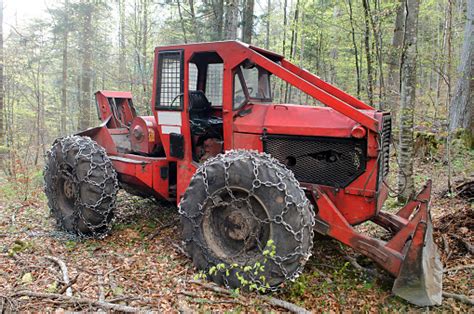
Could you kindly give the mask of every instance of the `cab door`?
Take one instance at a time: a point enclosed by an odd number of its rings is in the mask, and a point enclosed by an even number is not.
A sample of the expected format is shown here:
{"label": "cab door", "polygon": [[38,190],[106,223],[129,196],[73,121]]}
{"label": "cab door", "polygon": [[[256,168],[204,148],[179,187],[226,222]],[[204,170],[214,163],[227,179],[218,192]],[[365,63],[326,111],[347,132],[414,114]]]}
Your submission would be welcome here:
{"label": "cab door", "polygon": [[159,132],[167,158],[171,160],[179,160],[184,158],[185,154],[185,142],[183,129],[183,125],[185,121],[184,100],[184,81],[185,77],[184,72],[184,50],[165,50],[157,52],[157,66],[155,70],[156,77],[155,84],[155,95],[154,104],[155,114]]}

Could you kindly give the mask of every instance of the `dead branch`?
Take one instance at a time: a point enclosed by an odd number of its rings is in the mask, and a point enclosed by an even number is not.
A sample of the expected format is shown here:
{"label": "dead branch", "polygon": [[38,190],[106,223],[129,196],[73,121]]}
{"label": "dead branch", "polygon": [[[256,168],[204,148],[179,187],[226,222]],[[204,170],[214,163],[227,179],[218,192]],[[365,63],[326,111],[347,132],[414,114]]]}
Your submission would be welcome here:
{"label": "dead branch", "polygon": [[177,244],[178,243],[171,242],[171,245],[180,253],[185,256],[189,258],[190,257],[184,249],[184,248]]}
{"label": "dead branch", "polygon": [[449,259],[451,251],[449,247],[448,239],[447,238],[446,234],[442,234],[442,238],[443,242],[444,251],[447,257],[447,259]]}
{"label": "dead branch", "polygon": [[[138,296],[119,296],[119,297],[108,299],[105,301],[109,303],[114,303],[124,301],[129,301],[127,302],[134,301],[141,301],[147,303],[151,303],[156,302],[156,299],[147,298]],[[157,297],[160,297],[161,299],[161,295]]]}
{"label": "dead branch", "polygon": [[449,235],[460,241],[466,248],[470,254],[474,254],[474,245],[473,245],[464,239],[460,236],[456,234],[452,233],[449,233]]}
{"label": "dead branch", "polygon": [[265,301],[269,304],[275,306],[285,309],[291,312],[301,314],[299,313],[306,314],[312,313],[311,312],[295,304],[279,299],[273,297],[263,296],[259,296],[259,298]]}
{"label": "dead branch", "polygon": [[52,256],[45,256],[45,258],[52,261],[57,264],[60,268],[63,275],[63,280],[66,286],[68,286],[70,287],[66,288],[66,296],[71,297],[72,297],[72,289],[70,286],[70,279],[69,281],[68,270],[66,264],[60,259],[56,257]]}
{"label": "dead branch", "polygon": [[49,293],[41,293],[30,291],[18,291],[11,295],[11,297],[17,297],[24,296],[38,298],[51,299],[56,300],[60,300],[65,303],[79,304],[97,307],[106,310],[120,311],[127,312],[139,312],[144,310],[142,309],[123,305],[115,304],[103,301],[91,300],[92,299],[83,298],[71,297],[59,294]]}
{"label": "dead branch", "polygon": [[97,277],[99,293],[98,291],[98,299],[100,302],[104,302],[105,298],[104,281],[104,277],[102,273],[102,271],[101,270]]}
{"label": "dead branch", "polygon": [[152,240],[153,239],[161,233],[161,231],[174,225],[177,223],[177,220],[172,220],[166,224],[162,225],[158,228],[151,234],[148,236],[148,240]]}
{"label": "dead branch", "polygon": [[78,273],[69,283],[70,284],[67,284],[61,288],[58,292],[58,294],[64,294],[64,292],[65,292],[73,286],[71,285],[73,285],[77,282],[79,275]]}
{"label": "dead branch", "polygon": [[189,283],[198,285],[203,287],[214,292],[227,295],[231,295],[232,294],[231,291],[228,290],[224,288],[218,286],[214,284],[206,283],[201,281],[195,280],[190,280]]}
{"label": "dead branch", "polygon": [[[115,275],[114,277],[113,272],[109,272],[111,273],[108,273],[108,280],[109,286],[111,290],[112,291],[116,291],[117,287],[116,281],[115,279]],[[109,269],[112,268],[112,263],[111,265],[110,261],[107,261],[107,266]]]}
{"label": "dead branch", "polygon": [[[242,306],[246,307],[248,306],[244,303],[238,300],[227,300],[229,299],[223,300],[210,300],[206,299],[206,303],[213,304],[238,304]],[[181,291],[177,293],[188,297],[189,297],[193,299],[197,299],[202,298],[199,294],[189,291]]]}
{"label": "dead branch", "polygon": [[466,265],[462,265],[446,269],[443,271],[444,273],[451,272],[455,272],[460,270],[469,269],[470,269],[474,268],[474,264],[470,264]]}
{"label": "dead branch", "polygon": [[[279,307],[285,309],[294,313],[311,313],[303,308],[295,304],[286,301],[271,297],[267,296],[261,296],[257,295],[257,298],[273,306]],[[187,281],[192,284],[196,284],[213,291],[222,294],[231,295],[232,293],[228,290],[215,285],[216,284],[211,284],[200,281],[194,280]]]}
{"label": "dead branch", "polygon": [[0,295],[0,313],[8,313],[17,312],[18,310],[14,300],[13,300],[9,297],[4,295]]}
{"label": "dead branch", "polygon": [[446,298],[451,298],[459,301],[472,306],[473,304],[474,306],[474,299],[471,299],[465,295],[449,293],[447,292],[443,292],[442,295]]}
{"label": "dead branch", "polygon": [[110,299],[108,299],[107,302],[112,303],[120,302],[125,301],[130,301],[141,300],[141,297],[125,296],[121,296],[116,298]]}

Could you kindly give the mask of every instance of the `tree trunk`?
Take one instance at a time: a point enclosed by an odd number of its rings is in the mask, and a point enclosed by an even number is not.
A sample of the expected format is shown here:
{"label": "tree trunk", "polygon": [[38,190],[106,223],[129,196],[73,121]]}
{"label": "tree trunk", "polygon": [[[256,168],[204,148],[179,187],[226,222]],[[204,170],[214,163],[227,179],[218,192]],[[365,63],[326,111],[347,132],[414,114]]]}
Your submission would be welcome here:
{"label": "tree trunk", "polygon": [[282,51],[282,55],[285,56],[286,43],[286,39],[287,21],[287,0],[284,0],[283,15],[283,32]]}
{"label": "tree trunk", "polygon": [[452,5],[453,7],[452,0],[448,0],[447,7],[447,18],[446,16],[447,23],[446,36],[447,52],[446,67],[445,71],[447,87],[446,102],[446,109],[449,109],[449,105],[451,101],[451,97],[452,95],[451,91],[452,87],[451,85],[452,71]]}
{"label": "tree trunk", "polygon": [[354,49],[354,54],[356,70],[357,96],[360,99],[361,84],[360,71],[359,65],[358,48],[356,41],[355,35],[355,31],[353,19],[352,2],[352,0],[348,0],[349,10],[349,16],[351,28],[351,33],[352,41]]}
{"label": "tree trunk", "polygon": [[5,134],[4,129],[4,93],[3,70],[4,59],[3,50],[3,0],[0,0],[0,146],[3,146]]}
{"label": "tree trunk", "polygon": [[271,0],[268,0],[267,4],[267,8],[266,27],[266,35],[265,44],[265,48],[268,49],[270,48],[270,26],[271,8],[272,8],[271,4]]}
{"label": "tree trunk", "polygon": [[127,83],[128,73],[126,66],[126,48],[125,29],[126,25],[125,8],[125,0],[119,0],[119,58],[119,85],[121,89],[125,88],[129,88]]}
{"label": "tree trunk", "polygon": [[[294,61],[296,52],[297,40],[298,34],[299,12],[299,0],[297,0],[295,8],[294,17],[291,34],[290,45],[290,60]],[[290,83],[286,82],[285,93],[285,103],[291,102],[292,96],[292,87],[288,84]]]}
{"label": "tree trunk", "polygon": [[416,97],[416,86],[417,40],[418,16],[420,0],[406,0],[405,28],[405,32],[403,48],[401,74],[401,94],[399,120],[399,159],[398,188],[400,192],[399,200],[404,201],[410,198],[414,192],[413,169],[413,140],[414,116]]}
{"label": "tree trunk", "polygon": [[[337,38],[338,40],[338,35],[335,35],[336,41],[333,41],[331,49],[329,55],[330,53],[329,70],[329,81],[332,85],[333,84],[337,85],[337,74],[336,65],[339,55],[339,44]],[[338,6],[336,4],[333,9],[333,20],[336,21],[340,15],[341,14]],[[339,33],[338,32],[337,26],[336,24],[331,27],[331,32],[335,34]]]}
{"label": "tree trunk", "polygon": [[242,41],[249,44],[251,43],[253,31],[254,11],[254,0],[245,0],[245,3],[243,15],[242,36]]}
{"label": "tree trunk", "polygon": [[185,44],[187,43],[187,39],[186,28],[182,13],[180,1],[181,0],[177,0],[178,12],[183,35],[183,40]]}
{"label": "tree trunk", "polygon": [[226,0],[226,5],[225,10],[226,8],[225,17],[225,27],[224,31],[225,39],[229,40],[233,40],[237,39],[238,17],[238,0]]}
{"label": "tree trunk", "polygon": [[449,112],[449,128],[452,132],[457,129],[463,129],[470,135],[471,145],[471,149],[474,145],[474,126],[473,119],[474,79],[474,1],[467,1],[467,9],[466,13],[467,17],[464,33],[464,40],[461,51],[460,62],[459,69],[458,67],[459,78],[456,85]]}
{"label": "tree trunk", "polygon": [[82,61],[81,72],[82,70],[81,79],[81,104],[79,112],[79,124],[78,126],[79,130],[83,130],[89,127],[90,124],[91,90],[92,62],[92,38],[93,34],[92,23],[93,5],[90,1],[84,0],[82,3],[82,10],[81,14],[83,23],[82,28]]}
{"label": "tree trunk", "polygon": [[214,19],[211,21],[212,25],[213,31],[211,35],[211,39],[215,41],[218,40],[222,40],[223,38],[224,13],[224,0],[213,0],[212,3],[212,7]]}
{"label": "tree trunk", "polygon": [[405,5],[403,0],[399,4],[396,15],[394,31],[391,44],[388,63],[389,67],[388,72],[388,85],[389,103],[391,111],[395,113],[397,108],[400,91],[400,59],[403,42],[404,33],[405,11]]}
{"label": "tree trunk", "polygon": [[379,100],[378,109],[384,110],[386,106],[385,101],[385,87],[383,69],[383,54],[382,47],[383,43],[381,25],[381,21],[380,0],[375,0],[375,10],[376,14],[369,15],[373,33],[376,50],[376,54],[378,67],[378,77],[379,93],[379,97],[378,102]]}
{"label": "tree trunk", "polygon": [[[69,27],[69,23],[67,19],[65,19],[66,26],[63,32],[63,38],[62,61],[62,75],[61,98],[60,121],[60,136],[63,136],[67,134],[67,126],[66,128],[67,120],[67,93],[68,71],[68,47]],[[66,0],[64,4],[64,9],[67,14],[68,11],[68,0]]]}
{"label": "tree trunk", "polygon": [[194,0],[189,0],[189,7],[191,18],[192,27],[193,27],[195,35],[195,40],[196,42],[200,42],[201,40],[201,36],[200,29],[197,22],[196,17],[194,5]]}
{"label": "tree trunk", "polygon": [[367,93],[370,105],[373,106],[373,76],[372,57],[370,45],[370,35],[369,18],[370,12],[368,0],[362,0],[364,9],[364,19],[365,25],[364,40],[366,53],[367,69]]}

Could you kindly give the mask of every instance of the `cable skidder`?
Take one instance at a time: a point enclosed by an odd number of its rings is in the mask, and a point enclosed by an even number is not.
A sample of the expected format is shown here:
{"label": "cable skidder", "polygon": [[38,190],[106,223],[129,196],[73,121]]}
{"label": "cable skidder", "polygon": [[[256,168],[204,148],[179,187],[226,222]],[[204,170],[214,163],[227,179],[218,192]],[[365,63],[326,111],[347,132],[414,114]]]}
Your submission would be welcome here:
{"label": "cable skidder", "polygon": [[[137,116],[130,92],[99,91],[95,94],[100,125],[56,141],[48,154],[45,171],[46,192],[50,207],[60,227],[76,234],[87,236],[103,236],[109,232],[115,206],[115,199],[119,184],[129,192],[176,202],[181,218],[185,247],[197,268],[207,272],[214,281],[230,287],[261,287],[272,290],[286,280],[295,278],[302,270],[311,253],[314,231],[330,236],[371,258],[395,278],[394,293],[417,305],[441,304],[442,268],[432,236],[432,227],[429,209],[431,182],[412,200],[395,214],[380,211],[389,192],[385,180],[389,170],[389,152],[391,136],[391,114],[378,111],[273,52],[233,41],[159,47],[155,49],[152,116]],[[276,102],[275,79],[306,94],[310,104],[298,105]],[[393,233],[390,240],[383,241],[358,232],[353,226],[370,220]]]}

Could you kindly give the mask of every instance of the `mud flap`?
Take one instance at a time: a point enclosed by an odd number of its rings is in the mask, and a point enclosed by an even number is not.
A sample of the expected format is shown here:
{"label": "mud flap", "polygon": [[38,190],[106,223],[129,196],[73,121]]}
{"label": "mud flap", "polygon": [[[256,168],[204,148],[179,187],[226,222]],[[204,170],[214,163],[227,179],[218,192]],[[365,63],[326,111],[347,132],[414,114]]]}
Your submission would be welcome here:
{"label": "mud flap", "polygon": [[392,290],[394,294],[418,306],[425,306],[440,305],[442,301],[442,279],[443,269],[438,252],[437,247],[433,240],[433,228],[430,215],[426,208],[422,208],[425,210],[426,218],[419,222],[417,226],[411,242],[407,243],[408,249],[406,254],[398,276],[395,280],[394,285]]}

